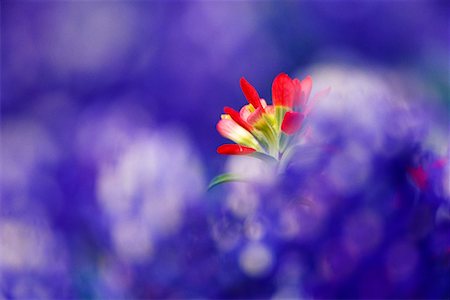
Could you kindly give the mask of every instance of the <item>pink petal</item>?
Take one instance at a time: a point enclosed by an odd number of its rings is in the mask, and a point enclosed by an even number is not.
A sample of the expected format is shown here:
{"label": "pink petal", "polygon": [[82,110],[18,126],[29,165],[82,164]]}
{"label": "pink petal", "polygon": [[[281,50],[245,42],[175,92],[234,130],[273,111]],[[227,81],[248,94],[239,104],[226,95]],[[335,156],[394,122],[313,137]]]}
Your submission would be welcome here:
{"label": "pink petal", "polygon": [[240,128],[241,128],[234,120],[230,119],[220,119],[216,126],[217,131],[224,137],[230,139],[230,136]]}
{"label": "pink petal", "polygon": [[301,84],[302,92],[301,90],[302,97],[300,101],[303,104],[305,104],[308,100],[309,99],[312,88],[312,80],[311,76],[307,75],[301,82]]}
{"label": "pink petal", "polygon": [[329,95],[331,88],[329,87],[317,93],[312,99],[308,101],[306,107],[304,111],[305,116],[306,116],[311,112],[314,107],[316,103],[316,102]]}
{"label": "pink petal", "polygon": [[269,105],[266,107],[265,108],[267,114],[271,114],[274,115],[275,113],[275,106],[271,105]]}
{"label": "pink petal", "polygon": [[254,112],[250,114],[247,120],[248,122],[249,123],[253,125],[254,124],[261,118],[263,111],[262,113],[262,108],[257,108]]}
{"label": "pink petal", "polygon": [[252,134],[237,123],[233,119],[229,118],[230,119],[220,119],[216,126],[218,132],[224,137],[233,141],[233,142],[258,149],[259,145],[258,142]]}
{"label": "pink petal", "polygon": [[239,113],[241,118],[245,121],[249,122],[248,121],[248,118],[252,112],[251,113],[249,106],[251,105],[246,105],[242,107]]}
{"label": "pink petal", "polygon": [[294,106],[297,107],[302,106],[304,103],[304,99],[302,96],[302,88],[301,83],[299,79],[295,78],[293,81],[294,89]]}

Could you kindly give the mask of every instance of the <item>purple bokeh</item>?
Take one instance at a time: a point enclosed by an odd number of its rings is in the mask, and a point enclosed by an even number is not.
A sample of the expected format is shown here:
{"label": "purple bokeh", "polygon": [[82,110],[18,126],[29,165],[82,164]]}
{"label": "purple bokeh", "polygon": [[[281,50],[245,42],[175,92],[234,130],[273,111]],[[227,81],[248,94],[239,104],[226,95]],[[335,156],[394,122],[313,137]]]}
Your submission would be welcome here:
{"label": "purple bokeh", "polygon": [[[315,1],[182,1],[166,2],[38,1],[2,1],[1,6],[1,190],[0,209],[0,299],[89,298],[266,298],[283,299],[306,298],[442,298],[450,298],[450,216],[448,36],[449,5],[447,1]],[[307,123],[312,129],[312,138],[302,142],[283,172],[276,177],[259,161],[252,158],[218,156],[215,147],[226,142],[214,128],[224,106],[239,108],[246,103],[238,82],[244,75],[270,103],[272,79],[282,71],[299,78],[311,73],[314,82],[313,93],[330,85],[331,95],[319,103]],[[207,191],[208,180],[225,171],[247,176],[251,183],[228,183]]]}

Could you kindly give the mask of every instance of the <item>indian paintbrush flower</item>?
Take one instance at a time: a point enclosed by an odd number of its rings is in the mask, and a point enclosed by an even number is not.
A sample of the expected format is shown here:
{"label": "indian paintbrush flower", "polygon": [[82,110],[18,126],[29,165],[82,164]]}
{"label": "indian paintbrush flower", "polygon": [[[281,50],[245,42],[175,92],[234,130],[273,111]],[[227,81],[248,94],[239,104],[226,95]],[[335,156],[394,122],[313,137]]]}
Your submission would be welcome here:
{"label": "indian paintbrush flower", "polygon": [[[309,75],[302,80],[290,78],[286,73],[280,73],[274,80],[272,86],[272,105],[268,105],[266,101],[260,97],[255,88],[244,78],[240,78],[240,85],[243,93],[249,104],[245,105],[238,111],[225,106],[221,119],[217,124],[217,130],[224,137],[236,143],[222,145],[217,148],[218,154],[231,155],[246,155],[253,156],[277,163],[284,159],[287,153],[298,135],[304,135],[308,132],[303,125],[318,99],[329,93],[329,88],[320,92],[310,99],[312,84],[312,79]],[[220,182],[229,181],[236,177],[225,173],[227,179]]]}

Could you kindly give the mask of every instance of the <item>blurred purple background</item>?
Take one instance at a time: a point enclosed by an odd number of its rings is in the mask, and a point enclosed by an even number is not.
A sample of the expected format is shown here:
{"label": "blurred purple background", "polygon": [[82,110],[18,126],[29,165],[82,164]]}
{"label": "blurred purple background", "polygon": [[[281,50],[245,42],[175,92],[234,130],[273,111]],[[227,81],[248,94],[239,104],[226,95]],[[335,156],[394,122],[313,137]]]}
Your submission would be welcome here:
{"label": "blurred purple background", "polygon": [[[450,298],[450,252],[449,123],[449,1],[173,1],[167,2],[147,1],[1,1],[1,185],[0,216],[0,299],[89,298]],[[210,178],[228,169],[259,178],[265,171],[254,161],[216,155],[216,146],[226,142],[215,130],[224,105],[239,108],[246,103],[238,84],[243,75],[270,101],[272,79],[281,71],[300,78],[312,74],[315,90],[331,85],[331,96],[318,106],[312,119],[315,141],[298,153],[281,177],[262,185],[236,183],[205,191]]]}

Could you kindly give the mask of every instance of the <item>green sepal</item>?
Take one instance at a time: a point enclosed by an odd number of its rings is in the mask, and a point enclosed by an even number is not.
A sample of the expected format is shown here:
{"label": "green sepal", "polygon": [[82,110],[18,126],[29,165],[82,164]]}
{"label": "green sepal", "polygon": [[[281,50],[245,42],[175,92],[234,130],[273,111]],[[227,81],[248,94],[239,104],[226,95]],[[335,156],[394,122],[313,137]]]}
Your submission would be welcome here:
{"label": "green sepal", "polygon": [[210,183],[207,189],[208,190],[209,190],[218,185],[221,184],[229,182],[245,181],[245,180],[234,174],[230,173],[223,173],[213,178]]}
{"label": "green sepal", "polygon": [[265,154],[260,152],[254,152],[250,154],[247,154],[247,156],[259,159],[265,162],[265,163],[274,164],[278,163],[278,160],[272,156],[270,155]]}

